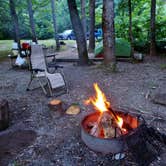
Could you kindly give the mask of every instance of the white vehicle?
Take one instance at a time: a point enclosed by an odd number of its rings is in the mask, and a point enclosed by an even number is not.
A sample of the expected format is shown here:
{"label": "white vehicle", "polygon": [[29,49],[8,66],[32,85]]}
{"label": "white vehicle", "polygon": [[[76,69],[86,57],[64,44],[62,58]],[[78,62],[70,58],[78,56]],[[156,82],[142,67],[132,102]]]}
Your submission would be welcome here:
{"label": "white vehicle", "polygon": [[73,30],[66,30],[62,33],[58,34],[59,39],[64,40],[74,40],[75,38],[75,36]]}

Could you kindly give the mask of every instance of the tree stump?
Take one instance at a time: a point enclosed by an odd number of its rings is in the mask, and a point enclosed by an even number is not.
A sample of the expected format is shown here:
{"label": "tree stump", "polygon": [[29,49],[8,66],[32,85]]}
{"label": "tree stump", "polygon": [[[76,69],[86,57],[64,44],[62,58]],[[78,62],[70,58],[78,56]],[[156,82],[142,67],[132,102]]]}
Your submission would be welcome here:
{"label": "tree stump", "polygon": [[1,131],[5,129],[9,126],[9,108],[8,101],[4,99],[0,99],[0,131]]}
{"label": "tree stump", "polygon": [[61,100],[55,99],[51,100],[48,104],[48,108],[49,106],[50,110],[55,111],[59,111],[57,112],[63,113],[63,105],[61,104],[63,104]]}

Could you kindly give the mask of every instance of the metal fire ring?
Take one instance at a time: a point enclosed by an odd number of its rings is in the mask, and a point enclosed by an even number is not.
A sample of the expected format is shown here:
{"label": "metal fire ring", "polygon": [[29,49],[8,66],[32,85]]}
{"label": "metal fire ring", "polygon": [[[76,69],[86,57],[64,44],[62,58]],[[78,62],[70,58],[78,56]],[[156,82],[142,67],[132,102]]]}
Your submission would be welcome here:
{"label": "metal fire ring", "polygon": [[[110,154],[108,153],[114,154],[121,153],[126,151],[130,148],[127,145],[127,141],[130,141],[130,144],[132,141],[132,144],[136,144],[136,143],[138,139],[137,139],[141,133],[140,131],[142,127],[143,123],[144,125],[144,120],[140,118],[138,118],[139,124],[137,128],[132,130],[132,131],[126,134],[116,138],[102,138],[96,137],[88,133],[88,132],[86,129],[86,121],[93,116],[99,116],[100,114],[99,112],[95,112],[95,113],[90,114],[84,117],[84,118],[81,123],[81,137],[84,143],[92,150],[98,152],[100,152],[106,154]],[[124,114],[126,113],[123,112],[117,111],[119,112],[117,113]],[[130,114],[128,112],[127,115],[128,113],[130,117]],[[132,116],[134,115],[132,113],[131,116]],[[137,118],[137,116],[134,116],[135,117]]]}

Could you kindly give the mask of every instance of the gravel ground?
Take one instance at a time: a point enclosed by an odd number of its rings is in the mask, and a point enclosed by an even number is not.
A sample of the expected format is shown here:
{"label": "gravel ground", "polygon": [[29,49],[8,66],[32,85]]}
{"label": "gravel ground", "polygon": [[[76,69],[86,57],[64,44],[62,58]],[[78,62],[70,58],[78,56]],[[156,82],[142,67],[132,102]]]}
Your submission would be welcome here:
{"label": "gravel ground", "polygon": [[[5,131],[0,133],[0,136],[9,131],[18,129],[25,130],[34,130],[37,134],[35,141],[29,145],[16,151],[6,153],[0,156],[1,165],[14,165],[43,166],[59,165],[66,166],[95,166],[100,165],[104,166],[113,165],[137,165],[132,159],[131,155],[126,155],[126,159],[119,161],[112,160],[112,155],[105,155],[91,151],[82,141],[80,137],[80,123],[82,118],[93,111],[93,109],[84,105],[83,101],[94,94],[93,87],[93,83],[97,82],[110,100],[113,108],[125,107],[133,108],[143,112],[143,115],[148,122],[151,116],[159,116],[166,120],[166,107],[161,105],[154,104],[151,100],[156,93],[166,93],[166,70],[161,70],[160,65],[166,63],[166,58],[152,58],[146,57],[143,63],[134,64],[125,62],[118,62],[118,73],[110,73],[104,70],[104,68],[99,65],[95,65],[87,67],[74,66],[72,63],[64,63],[64,71],[69,89],[69,93],[58,97],[60,99],[68,106],[74,103],[80,104],[81,110],[80,114],[71,116],[65,114],[60,116],[57,112],[51,112],[47,105],[49,101],[55,97],[48,98],[43,94],[41,89],[37,89],[32,91],[26,91],[26,87],[30,77],[29,71],[20,69],[10,69],[10,65],[8,61],[0,62],[0,97],[8,100],[10,108],[10,127]],[[163,153],[150,165],[166,165],[166,147],[163,147]],[[160,123],[159,127],[162,132],[166,133],[165,127],[165,123]],[[37,85],[34,81],[34,86]],[[149,97],[147,98],[147,93]]]}

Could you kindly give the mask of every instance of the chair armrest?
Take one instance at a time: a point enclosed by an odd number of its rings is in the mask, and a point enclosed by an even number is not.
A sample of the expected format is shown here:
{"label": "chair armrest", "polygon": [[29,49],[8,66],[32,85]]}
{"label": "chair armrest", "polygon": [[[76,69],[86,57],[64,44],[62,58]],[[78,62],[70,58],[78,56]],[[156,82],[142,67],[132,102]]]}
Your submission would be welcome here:
{"label": "chair armrest", "polygon": [[44,72],[46,70],[42,69],[35,68],[30,70],[34,71],[35,73],[40,72]]}
{"label": "chair armrest", "polygon": [[63,68],[63,66],[55,64],[56,63],[49,63],[48,62],[47,67],[52,67],[58,69],[59,68]]}
{"label": "chair armrest", "polygon": [[47,57],[45,58],[54,57],[58,54],[52,53],[45,56]]}
{"label": "chair armrest", "polygon": [[17,55],[9,55],[7,56],[11,59],[16,59],[17,57]]}

